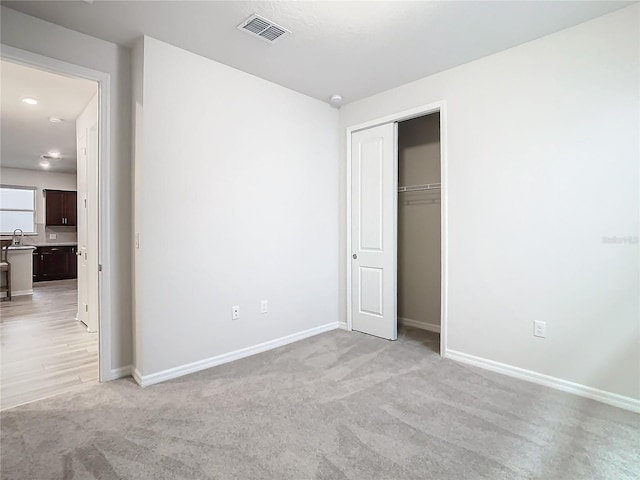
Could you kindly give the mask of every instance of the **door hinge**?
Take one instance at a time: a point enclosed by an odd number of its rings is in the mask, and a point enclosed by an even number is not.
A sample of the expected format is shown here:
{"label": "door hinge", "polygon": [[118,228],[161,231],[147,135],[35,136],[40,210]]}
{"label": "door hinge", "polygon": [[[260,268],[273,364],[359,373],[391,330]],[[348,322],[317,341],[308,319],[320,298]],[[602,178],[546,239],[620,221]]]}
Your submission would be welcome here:
{"label": "door hinge", "polygon": [[98,266],[98,271],[101,272],[102,270],[102,266],[100,263]]}
{"label": "door hinge", "polygon": [[85,304],[85,312],[88,312],[88,304]]}

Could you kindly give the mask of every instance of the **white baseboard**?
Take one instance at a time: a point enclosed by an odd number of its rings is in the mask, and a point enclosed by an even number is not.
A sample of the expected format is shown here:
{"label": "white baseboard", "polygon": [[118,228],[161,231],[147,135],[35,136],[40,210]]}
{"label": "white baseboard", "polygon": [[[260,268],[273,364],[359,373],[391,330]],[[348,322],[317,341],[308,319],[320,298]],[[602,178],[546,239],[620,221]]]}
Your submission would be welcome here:
{"label": "white baseboard", "polygon": [[339,328],[339,322],[334,322],[266,342],[202,360],[162,371],[142,376],[136,368],[133,372],[133,377],[140,386],[145,387],[219,365],[241,359],[249,356],[267,351],[313,336]]}
{"label": "white baseboard", "polygon": [[338,322],[338,328],[344,330],[348,330],[348,326],[347,322]]}
{"label": "white baseboard", "polygon": [[403,317],[398,317],[398,322],[402,325],[421,329],[437,333],[441,333],[441,328],[439,324],[428,323],[415,320]]}
{"label": "white baseboard", "polygon": [[485,369],[523,380],[542,385],[614,406],[640,414],[640,400],[636,399],[575,383],[532,371],[475,356],[461,352],[448,349],[446,358]]}
{"label": "white baseboard", "polygon": [[108,380],[114,380],[127,377],[132,375],[133,370],[133,366],[131,365],[127,365],[129,366],[119,367],[121,368],[112,369],[110,373],[110,379]]}
{"label": "white baseboard", "polygon": [[132,372],[132,376],[133,378],[140,387],[144,386],[143,383],[142,375],[140,373],[135,367]]}
{"label": "white baseboard", "polygon": [[[11,292],[12,298],[14,297],[30,295],[33,295],[33,289],[29,289],[27,290],[13,291]],[[0,294],[0,298],[4,298],[7,297],[7,292],[1,292]]]}

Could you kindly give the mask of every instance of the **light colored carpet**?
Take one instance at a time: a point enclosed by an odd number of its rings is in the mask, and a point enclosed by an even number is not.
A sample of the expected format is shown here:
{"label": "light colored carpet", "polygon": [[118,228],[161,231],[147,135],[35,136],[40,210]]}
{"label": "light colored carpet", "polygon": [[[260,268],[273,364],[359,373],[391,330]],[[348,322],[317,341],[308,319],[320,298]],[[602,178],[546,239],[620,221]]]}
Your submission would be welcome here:
{"label": "light colored carpet", "polygon": [[637,480],[640,469],[640,415],[440,358],[437,353],[438,336],[407,328],[394,343],[355,333],[333,331],[292,345],[142,390],[129,379],[96,386],[77,394],[67,394],[2,412],[2,479],[244,479],[365,479],[540,479],[551,480],[594,479]]}

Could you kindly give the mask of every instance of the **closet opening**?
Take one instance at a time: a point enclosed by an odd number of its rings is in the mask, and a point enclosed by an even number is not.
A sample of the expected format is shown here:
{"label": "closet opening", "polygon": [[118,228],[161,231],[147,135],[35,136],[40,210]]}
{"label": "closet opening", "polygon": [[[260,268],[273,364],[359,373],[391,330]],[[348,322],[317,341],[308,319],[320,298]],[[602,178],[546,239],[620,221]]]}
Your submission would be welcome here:
{"label": "closet opening", "polygon": [[441,180],[441,150],[440,111],[397,123],[398,188],[397,211],[397,313],[399,334],[418,338],[427,346],[440,354],[441,311],[442,225]]}
{"label": "closet opening", "polygon": [[347,266],[347,329],[390,340],[398,339],[398,326],[401,335],[420,342],[442,356],[447,355],[447,277],[448,267],[447,244],[447,136],[446,103],[438,102],[355,125],[347,128]]}

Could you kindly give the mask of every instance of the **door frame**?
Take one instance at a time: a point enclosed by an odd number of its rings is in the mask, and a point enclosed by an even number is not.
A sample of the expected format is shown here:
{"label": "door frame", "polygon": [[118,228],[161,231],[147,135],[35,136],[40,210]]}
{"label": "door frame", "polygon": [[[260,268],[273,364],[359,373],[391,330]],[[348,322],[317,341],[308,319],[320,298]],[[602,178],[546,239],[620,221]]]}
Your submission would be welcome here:
{"label": "door frame", "polygon": [[13,47],[0,43],[0,58],[14,63],[65,76],[86,79],[98,83],[98,150],[97,193],[92,181],[93,196],[98,199],[98,233],[94,236],[98,242],[94,264],[88,267],[98,269],[98,285],[88,286],[97,290],[98,306],[99,382],[112,380],[111,363],[111,331],[112,321],[110,305],[111,294],[109,269],[103,270],[101,265],[111,265],[110,243],[108,237],[110,213],[110,173],[110,74]]}
{"label": "door frame", "polygon": [[[352,149],[351,135],[355,132],[387,123],[393,123],[411,119],[438,112],[440,113],[441,187],[441,310],[440,355],[445,358],[447,351],[448,290],[448,180],[447,131],[447,107],[445,99],[436,102],[412,108],[347,127],[346,132],[346,248],[345,256],[346,266],[346,276],[347,330],[352,331],[352,276],[351,253],[352,248],[351,235],[352,217],[351,213]],[[397,204],[394,213],[394,224],[397,232]],[[398,178],[397,173],[394,177],[394,188],[397,192],[398,184]],[[394,247],[397,251],[397,233]],[[397,276],[396,274],[395,283],[397,291]],[[397,150],[397,136],[396,138],[396,152]],[[397,271],[397,257],[395,270]]]}

